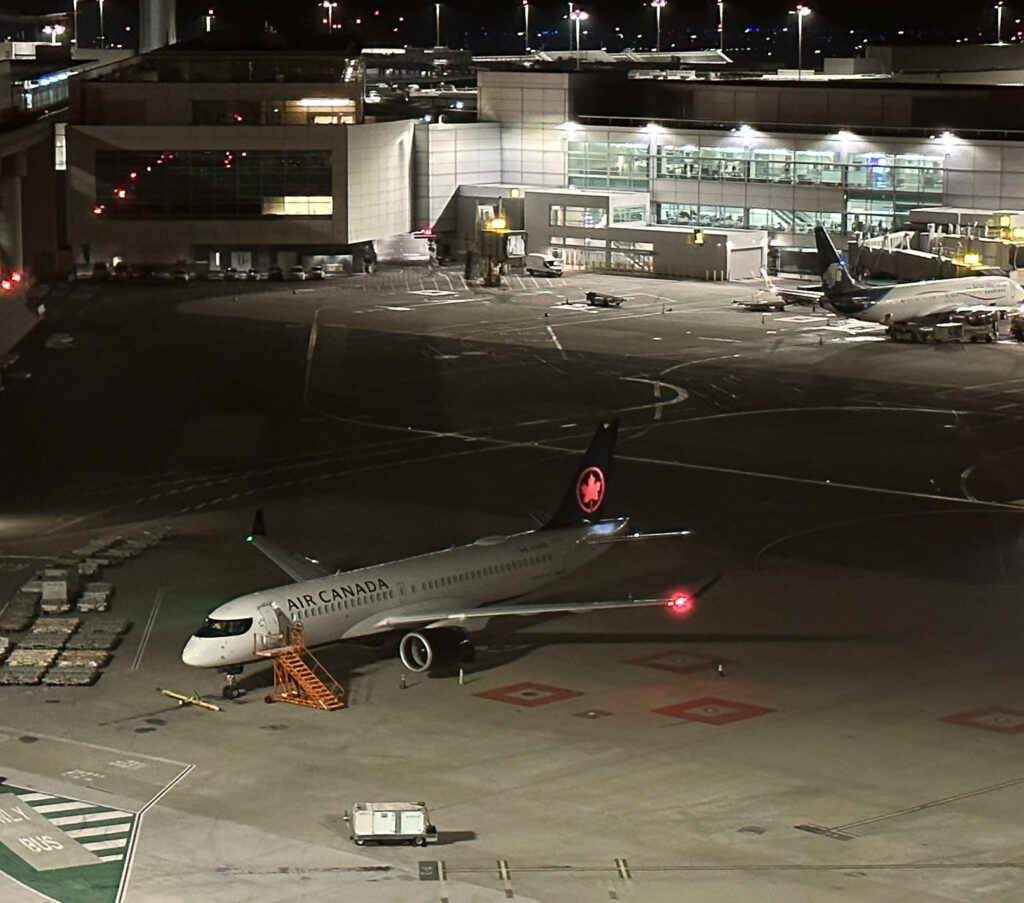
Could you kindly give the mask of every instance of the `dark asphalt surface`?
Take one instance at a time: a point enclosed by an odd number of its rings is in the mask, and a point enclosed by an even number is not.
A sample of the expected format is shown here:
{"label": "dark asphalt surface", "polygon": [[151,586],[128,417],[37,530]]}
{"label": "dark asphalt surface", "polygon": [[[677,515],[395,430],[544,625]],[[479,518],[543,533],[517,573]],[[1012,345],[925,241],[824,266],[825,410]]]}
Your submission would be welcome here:
{"label": "dark asphalt surface", "polygon": [[[628,332],[592,319],[585,328],[604,329],[604,351],[587,352],[439,334],[435,327],[398,331],[333,326],[320,329],[305,389],[309,329],[301,324],[181,313],[179,302],[199,289],[130,290],[112,286],[49,300],[50,317],[22,350],[21,368],[31,373],[0,397],[0,414],[8,440],[0,445],[0,484],[8,511],[89,515],[93,523],[162,516],[212,505],[250,507],[314,488],[530,520],[559,498],[570,452],[581,448],[598,418],[617,414],[623,422],[618,473],[609,503],[649,529],[689,528],[719,546],[825,561],[979,582],[1021,582],[1021,515],[1003,503],[1024,497],[1019,474],[1021,417],[1006,403],[1023,391],[1006,382],[996,394],[834,375],[812,361],[797,367],[763,340],[740,361],[724,353],[671,372],[662,343],[656,356],[638,356],[625,337],[651,331],[651,320],[627,320]],[[685,388],[685,402],[652,409],[652,379]],[[74,348],[62,351],[41,347],[54,331],[74,335]],[[910,356],[917,350],[874,344],[867,351]],[[689,331],[675,346],[683,358],[697,349]],[[505,309],[500,323],[526,314]]]}

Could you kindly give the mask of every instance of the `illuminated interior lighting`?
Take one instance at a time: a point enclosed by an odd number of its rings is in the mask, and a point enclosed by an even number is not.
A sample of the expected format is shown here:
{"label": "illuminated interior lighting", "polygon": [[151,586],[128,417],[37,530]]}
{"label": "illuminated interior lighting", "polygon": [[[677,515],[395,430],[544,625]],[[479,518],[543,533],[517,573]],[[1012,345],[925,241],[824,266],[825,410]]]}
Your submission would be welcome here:
{"label": "illuminated interior lighting", "polygon": [[297,101],[298,105],[304,107],[318,108],[337,107],[355,107],[355,101],[347,98],[332,98],[320,97],[318,98],[304,98]]}

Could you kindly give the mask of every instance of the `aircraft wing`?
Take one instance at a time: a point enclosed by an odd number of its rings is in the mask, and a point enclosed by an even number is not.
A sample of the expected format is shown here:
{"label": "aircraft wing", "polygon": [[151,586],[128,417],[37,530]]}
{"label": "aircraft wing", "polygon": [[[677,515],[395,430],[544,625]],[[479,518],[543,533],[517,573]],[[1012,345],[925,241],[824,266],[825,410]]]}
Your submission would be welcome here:
{"label": "aircraft wing", "polygon": [[667,597],[567,602],[505,603],[474,608],[441,611],[386,614],[376,623],[379,630],[411,627],[432,628],[465,624],[474,620],[505,616],[532,616],[548,614],[581,613],[594,611],[662,606],[683,613],[691,608],[693,601],[709,589],[722,577],[720,573],[691,594],[677,593]]}
{"label": "aircraft wing", "polygon": [[766,269],[762,267],[760,273],[765,284],[765,288],[763,291],[786,303],[818,304],[821,300],[823,295],[823,290],[816,288],[810,288],[780,285],[769,277]]}
{"label": "aircraft wing", "polygon": [[292,578],[296,583],[329,575],[331,572],[305,556],[287,550],[268,539],[265,534],[262,510],[257,510],[251,531],[247,540]]}
{"label": "aircraft wing", "polygon": [[635,542],[650,539],[675,538],[689,536],[692,530],[651,533],[637,533],[610,535],[592,534],[583,541],[590,545],[599,545],[616,543]]}

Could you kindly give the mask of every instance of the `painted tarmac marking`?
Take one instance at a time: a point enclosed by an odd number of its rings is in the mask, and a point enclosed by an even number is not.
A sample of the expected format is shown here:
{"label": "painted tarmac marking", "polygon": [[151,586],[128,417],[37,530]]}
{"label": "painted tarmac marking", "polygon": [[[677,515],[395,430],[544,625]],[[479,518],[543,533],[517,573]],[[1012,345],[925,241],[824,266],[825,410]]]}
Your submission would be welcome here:
{"label": "painted tarmac marking", "polygon": [[497,862],[499,879],[502,881],[504,892],[507,899],[513,899],[514,895],[511,885],[510,875],[507,860],[499,859]]}
{"label": "painted tarmac marking", "polygon": [[546,329],[552,341],[559,352],[563,360],[568,360],[568,357],[563,347],[556,336],[552,327],[547,325]]}
{"label": "painted tarmac marking", "polygon": [[1024,710],[1008,708],[997,704],[947,716],[940,720],[959,725],[976,729],[1012,734],[1024,733]]}
{"label": "painted tarmac marking", "polygon": [[[919,812],[1012,787],[1024,784],[1024,777],[939,799],[850,823],[829,827],[807,824],[794,826],[796,829],[818,834],[832,839],[845,840],[856,839],[857,835],[851,833],[852,830],[879,822]],[[1016,863],[1017,867],[1024,867],[1024,863]]]}
{"label": "painted tarmac marking", "polygon": [[152,633],[162,602],[165,592],[165,588],[160,588],[157,593],[143,632],[138,649],[131,665],[131,670],[138,670],[138,669]]}
{"label": "painted tarmac marking", "polygon": [[675,370],[704,363],[713,362],[723,360],[732,360],[743,356],[737,353],[726,355],[720,355],[712,357],[702,358],[673,365],[663,370],[658,375],[665,376]]}

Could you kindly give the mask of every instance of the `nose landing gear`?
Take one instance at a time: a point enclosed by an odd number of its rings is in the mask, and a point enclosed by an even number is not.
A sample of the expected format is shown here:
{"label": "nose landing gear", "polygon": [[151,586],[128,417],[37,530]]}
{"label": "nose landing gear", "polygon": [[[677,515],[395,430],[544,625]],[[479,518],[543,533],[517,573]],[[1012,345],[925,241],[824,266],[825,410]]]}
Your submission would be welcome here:
{"label": "nose landing gear", "polygon": [[243,670],[241,666],[220,669],[225,675],[226,683],[222,691],[222,695],[224,699],[235,699],[242,695],[242,690],[237,684],[237,676],[241,674]]}

